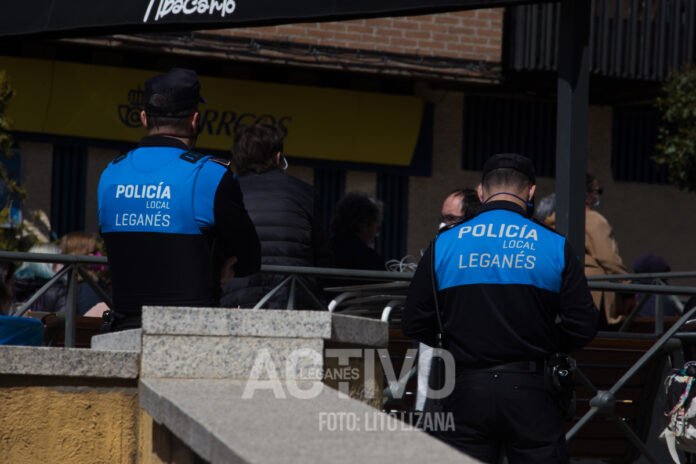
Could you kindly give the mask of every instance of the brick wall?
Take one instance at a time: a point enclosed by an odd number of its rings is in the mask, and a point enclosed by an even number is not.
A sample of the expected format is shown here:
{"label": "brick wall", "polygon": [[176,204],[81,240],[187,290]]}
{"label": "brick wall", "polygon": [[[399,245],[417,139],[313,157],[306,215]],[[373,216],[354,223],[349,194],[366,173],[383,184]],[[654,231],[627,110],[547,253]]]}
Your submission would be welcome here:
{"label": "brick wall", "polygon": [[503,9],[483,9],[460,12],[418,16],[317,23],[306,23],[268,27],[246,28],[216,31],[217,33],[236,37],[251,38],[363,50],[382,51],[395,53],[491,62],[501,62],[503,14]]}

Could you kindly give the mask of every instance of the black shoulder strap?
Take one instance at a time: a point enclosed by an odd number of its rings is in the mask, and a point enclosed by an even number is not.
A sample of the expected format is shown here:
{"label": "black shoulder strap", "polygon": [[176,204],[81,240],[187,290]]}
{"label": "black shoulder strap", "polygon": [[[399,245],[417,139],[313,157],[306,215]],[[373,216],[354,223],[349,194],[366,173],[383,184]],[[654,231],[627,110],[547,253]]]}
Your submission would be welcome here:
{"label": "black shoulder strap", "polygon": [[210,158],[206,161],[210,161],[221,165],[229,169],[231,166],[231,161],[226,159],[218,158]]}
{"label": "black shoulder strap", "polygon": [[435,267],[435,249],[436,237],[432,239],[430,248],[431,254],[431,258],[430,262],[431,268],[431,279],[433,294],[435,311],[438,325],[437,342],[437,348],[444,348],[443,343],[444,331],[439,308],[439,292],[437,283],[437,279]]}

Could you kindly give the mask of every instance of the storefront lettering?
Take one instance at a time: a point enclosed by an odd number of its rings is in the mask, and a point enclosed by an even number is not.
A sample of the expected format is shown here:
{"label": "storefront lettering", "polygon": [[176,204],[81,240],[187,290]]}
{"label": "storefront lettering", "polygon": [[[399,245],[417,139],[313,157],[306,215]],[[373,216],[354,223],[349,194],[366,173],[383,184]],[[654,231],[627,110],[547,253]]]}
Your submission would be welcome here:
{"label": "storefront lettering", "polygon": [[155,12],[154,21],[158,21],[168,15],[188,15],[197,14],[201,15],[206,14],[211,15],[218,14],[221,18],[233,14],[236,9],[236,0],[150,0],[144,17],[143,22],[148,22],[154,6],[157,5]]}

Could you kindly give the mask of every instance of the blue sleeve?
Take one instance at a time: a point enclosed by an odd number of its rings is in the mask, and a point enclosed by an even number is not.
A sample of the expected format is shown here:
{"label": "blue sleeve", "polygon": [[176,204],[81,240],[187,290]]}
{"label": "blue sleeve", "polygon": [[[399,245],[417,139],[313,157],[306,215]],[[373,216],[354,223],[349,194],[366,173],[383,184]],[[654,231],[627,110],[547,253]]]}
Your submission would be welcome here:
{"label": "blue sleeve", "polygon": [[227,171],[227,168],[215,162],[205,162],[199,172],[194,189],[194,211],[196,223],[200,228],[210,228],[215,225],[214,210],[214,205],[217,188],[222,178]]}

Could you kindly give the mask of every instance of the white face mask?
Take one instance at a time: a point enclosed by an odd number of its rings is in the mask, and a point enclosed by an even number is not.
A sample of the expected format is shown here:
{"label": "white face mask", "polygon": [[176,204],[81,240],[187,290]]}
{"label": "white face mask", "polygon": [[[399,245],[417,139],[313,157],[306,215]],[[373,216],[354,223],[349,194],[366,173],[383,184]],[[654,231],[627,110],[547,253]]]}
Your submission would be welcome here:
{"label": "white face mask", "polygon": [[597,199],[594,205],[593,206],[594,209],[597,209],[599,207],[601,199],[601,194],[597,194]]}
{"label": "white face mask", "polygon": [[282,162],[283,163],[280,167],[281,170],[286,171],[289,165],[289,164],[286,157],[285,156],[281,154]]}

